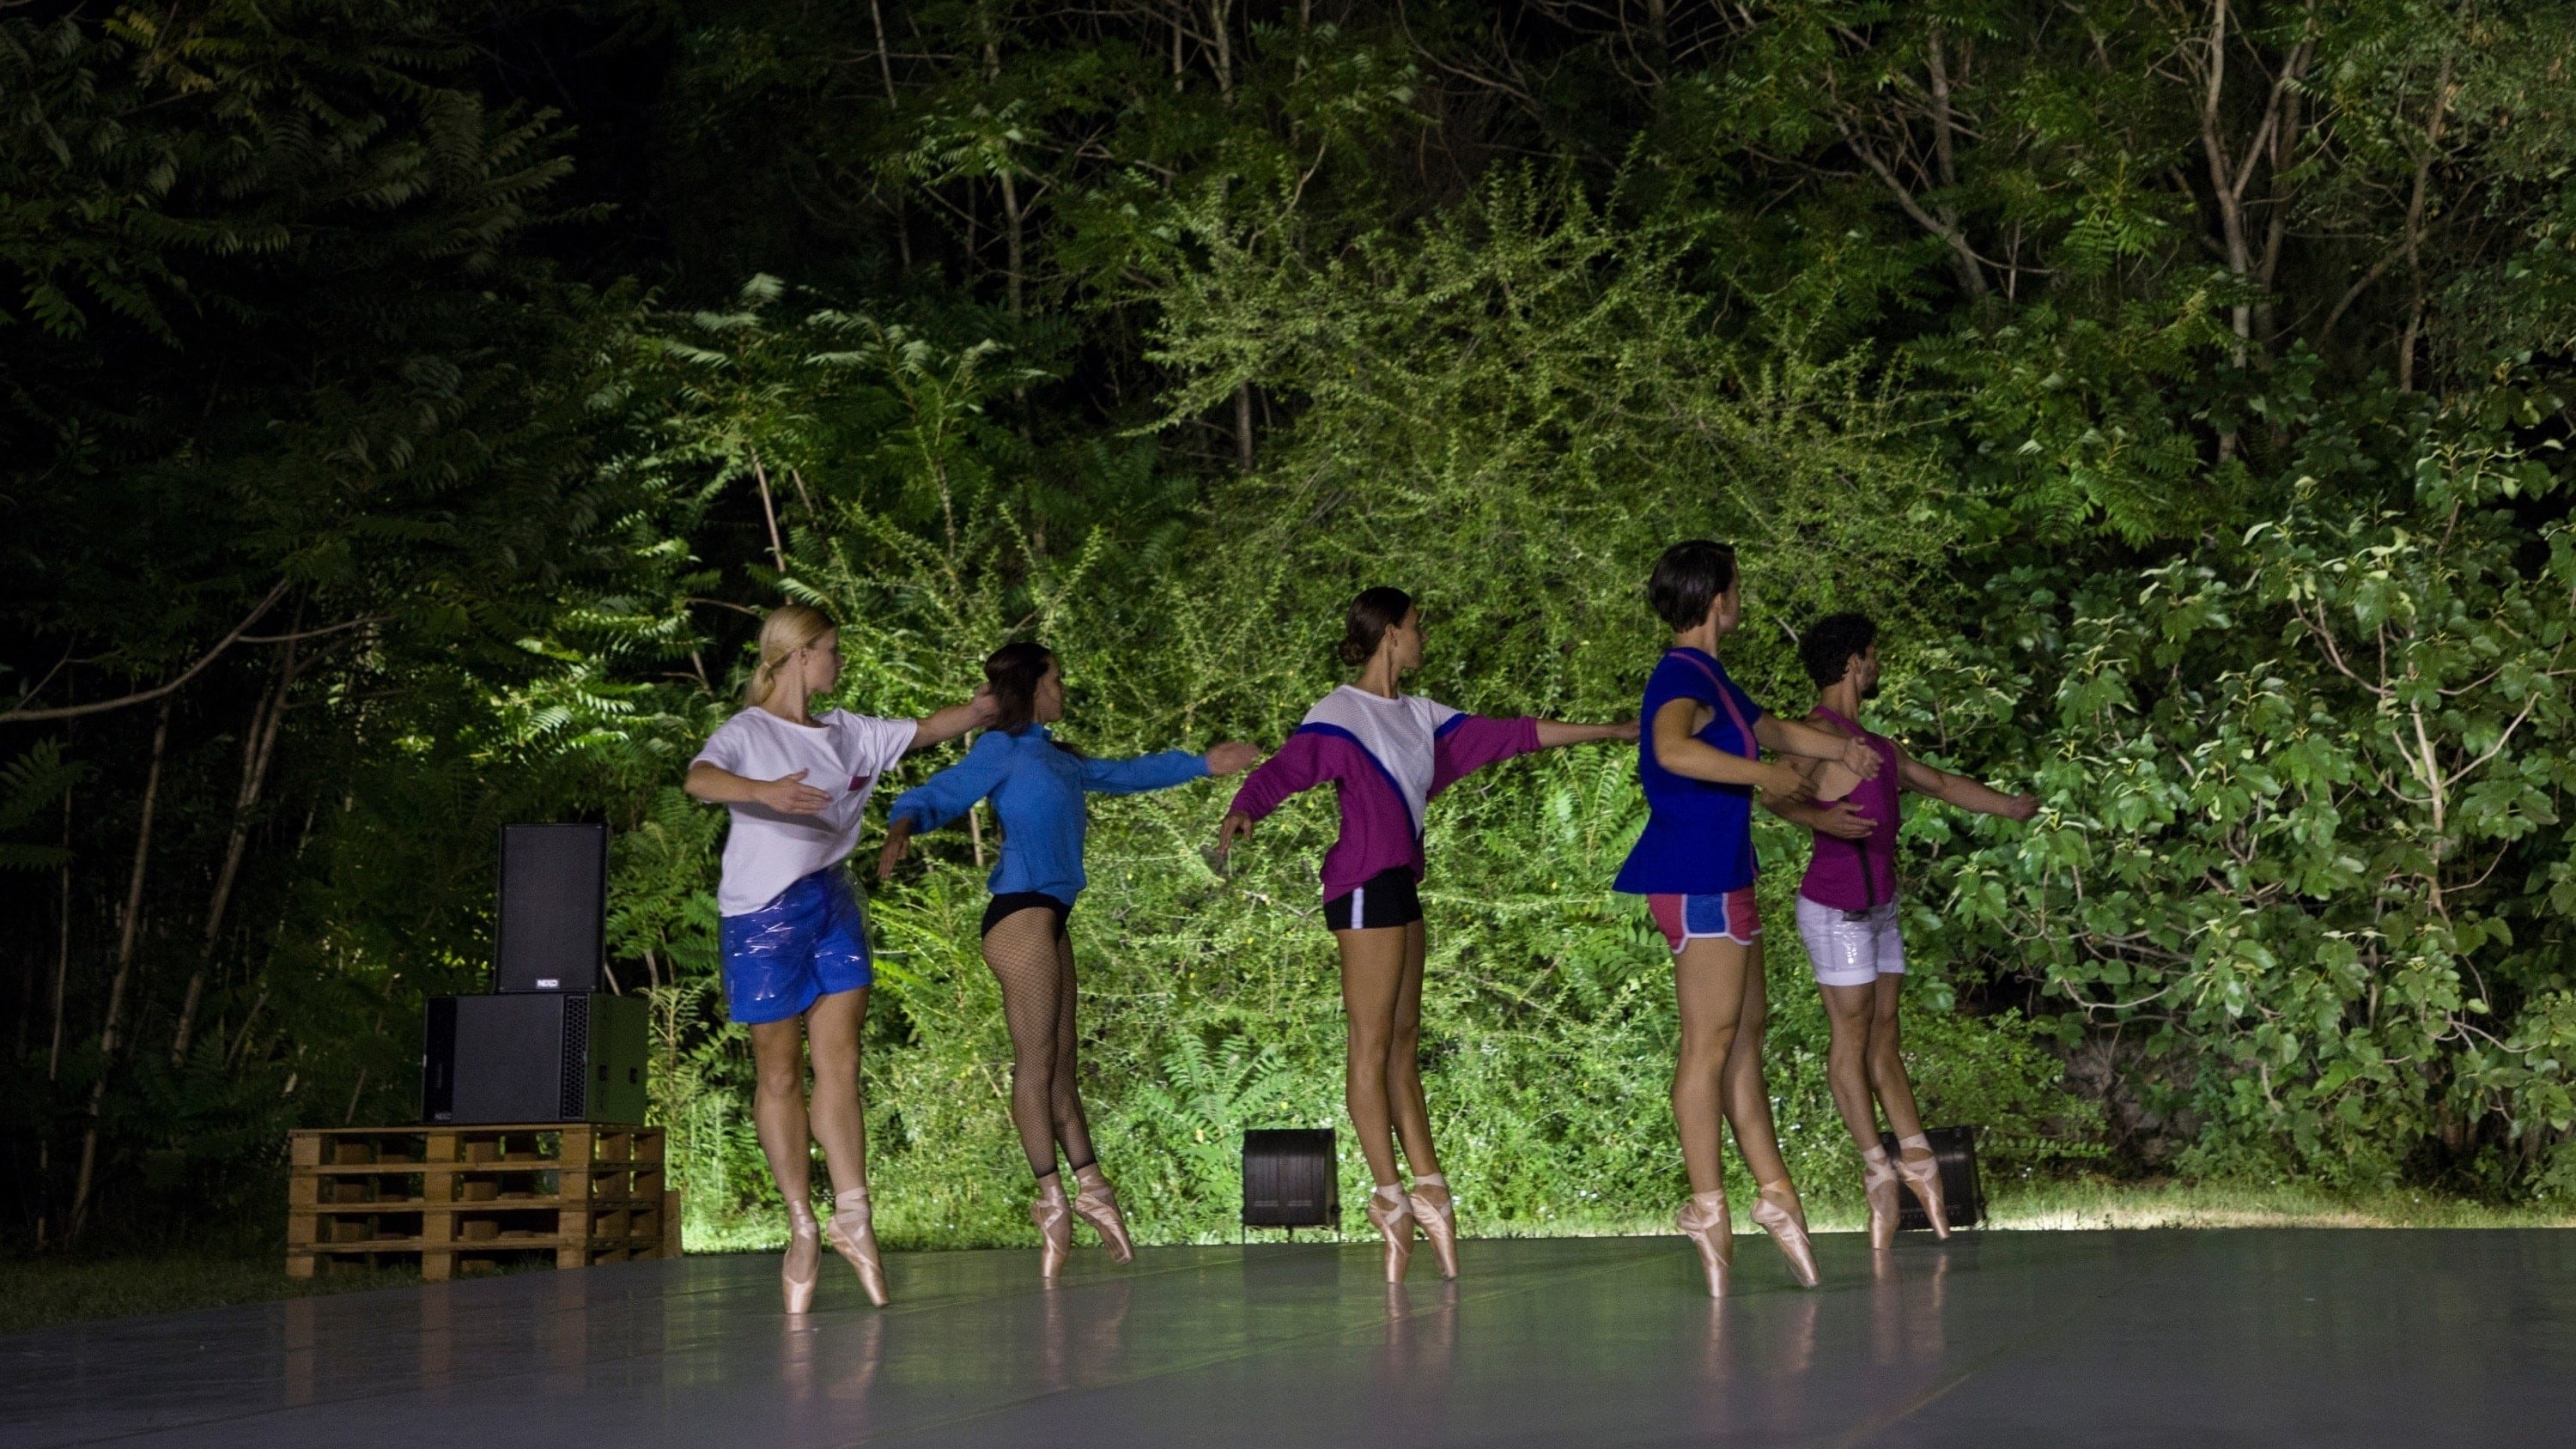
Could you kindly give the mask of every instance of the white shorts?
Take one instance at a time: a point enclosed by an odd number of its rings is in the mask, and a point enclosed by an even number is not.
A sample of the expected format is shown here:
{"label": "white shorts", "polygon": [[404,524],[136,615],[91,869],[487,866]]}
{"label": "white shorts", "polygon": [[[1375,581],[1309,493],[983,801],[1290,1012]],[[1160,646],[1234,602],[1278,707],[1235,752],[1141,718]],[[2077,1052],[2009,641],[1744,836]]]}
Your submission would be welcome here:
{"label": "white shorts", "polygon": [[1904,974],[1905,966],[1896,901],[1885,902],[1853,920],[1841,909],[1825,906],[1800,895],[1795,902],[1796,922],[1818,983],[1831,986],[1870,986],[1879,976]]}

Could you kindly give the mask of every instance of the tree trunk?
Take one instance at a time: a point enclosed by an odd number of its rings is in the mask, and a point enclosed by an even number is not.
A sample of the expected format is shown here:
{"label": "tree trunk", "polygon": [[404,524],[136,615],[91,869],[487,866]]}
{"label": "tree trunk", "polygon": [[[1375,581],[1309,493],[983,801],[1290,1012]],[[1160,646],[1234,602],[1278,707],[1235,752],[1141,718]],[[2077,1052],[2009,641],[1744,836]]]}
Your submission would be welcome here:
{"label": "tree trunk", "polygon": [[77,1239],[85,1226],[95,1170],[101,1112],[112,1067],[125,1000],[132,975],[158,792],[166,750],[171,704],[165,696],[158,711],[116,959],[117,963],[100,1038],[101,1059],[91,1094],[65,1238]]}
{"label": "tree trunk", "polygon": [[272,688],[263,694],[245,738],[243,768],[226,849],[209,902],[198,960],[186,987],[173,1038],[172,1059],[174,1066],[184,1064],[207,978],[246,847],[252,817],[259,804],[297,669],[293,642],[289,642]]}
{"label": "tree trunk", "polygon": [[[48,1068],[48,1082],[58,1081],[65,1029],[65,1004],[72,925],[73,900],[71,863],[67,858],[60,872],[61,913],[57,968],[51,999],[52,1018]],[[64,848],[69,851],[72,837],[73,791],[66,788],[64,799]]]}

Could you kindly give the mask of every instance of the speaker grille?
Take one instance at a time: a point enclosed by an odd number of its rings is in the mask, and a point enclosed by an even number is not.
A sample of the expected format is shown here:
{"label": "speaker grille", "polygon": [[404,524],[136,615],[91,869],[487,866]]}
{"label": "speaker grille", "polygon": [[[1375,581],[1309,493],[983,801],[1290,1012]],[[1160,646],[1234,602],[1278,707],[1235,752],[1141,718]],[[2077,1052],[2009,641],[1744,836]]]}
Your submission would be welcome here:
{"label": "speaker grille", "polygon": [[501,829],[498,914],[495,935],[495,986],[501,992],[587,992],[600,990],[604,939],[607,836],[605,825],[575,823],[510,825]]}
{"label": "speaker grille", "polygon": [[560,1120],[577,1121],[587,1118],[587,1080],[590,1057],[590,1033],[591,999],[587,994],[564,997]]}

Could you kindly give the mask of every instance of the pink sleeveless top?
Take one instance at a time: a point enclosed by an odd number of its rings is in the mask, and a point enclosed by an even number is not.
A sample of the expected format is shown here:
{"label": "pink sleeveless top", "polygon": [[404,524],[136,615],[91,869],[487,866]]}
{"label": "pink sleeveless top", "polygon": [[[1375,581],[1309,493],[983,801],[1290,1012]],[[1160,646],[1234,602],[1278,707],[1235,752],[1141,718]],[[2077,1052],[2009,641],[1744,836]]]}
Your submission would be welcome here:
{"label": "pink sleeveless top", "polygon": [[[1876,777],[1860,781],[1843,797],[1876,825],[1872,834],[1856,842],[1818,832],[1813,837],[1810,862],[1799,893],[1820,905],[1839,910],[1868,910],[1895,900],[1897,888],[1894,858],[1899,819],[1901,785],[1898,778],[1898,752],[1890,741],[1821,706],[1815,712],[1868,743],[1880,756],[1883,764]],[[1835,803],[1819,799],[1815,804],[1821,807]]]}

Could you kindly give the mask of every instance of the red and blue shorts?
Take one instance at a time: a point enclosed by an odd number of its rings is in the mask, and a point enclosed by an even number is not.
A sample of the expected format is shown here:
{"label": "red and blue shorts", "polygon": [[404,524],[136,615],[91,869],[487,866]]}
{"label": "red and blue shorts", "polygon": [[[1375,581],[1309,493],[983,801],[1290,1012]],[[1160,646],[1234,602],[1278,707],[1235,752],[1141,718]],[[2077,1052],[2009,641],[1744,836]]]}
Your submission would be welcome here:
{"label": "red and blue shorts", "polygon": [[1749,946],[1761,931],[1754,887],[1749,884],[1722,894],[1651,894],[1646,897],[1654,919],[1674,954],[1679,954],[1690,939],[1723,937]]}

